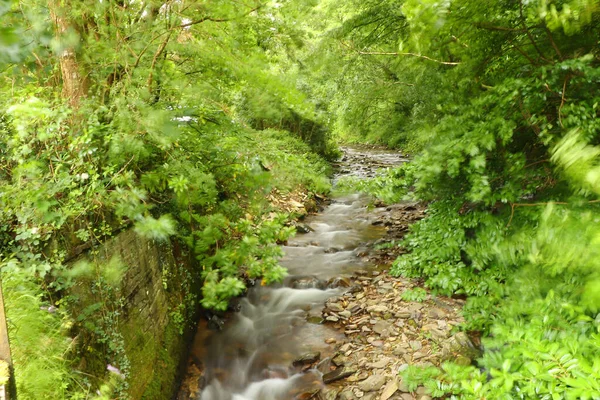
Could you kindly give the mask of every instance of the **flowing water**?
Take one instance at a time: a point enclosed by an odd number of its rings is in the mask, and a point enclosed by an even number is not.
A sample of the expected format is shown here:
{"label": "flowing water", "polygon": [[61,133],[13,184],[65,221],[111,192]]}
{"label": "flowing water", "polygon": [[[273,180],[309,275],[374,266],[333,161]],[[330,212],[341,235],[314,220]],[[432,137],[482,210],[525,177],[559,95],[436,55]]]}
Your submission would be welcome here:
{"label": "flowing water", "polygon": [[[334,288],[341,278],[351,275],[355,270],[369,268],[359,256],[367,250],[367,244],[385,235],[385,228],[371,225],[375,215],[386,211],[382,209],[367,210],[368,199],[358,193],[335,198],[322,212],[303,221],[314,231],[298,235],[284,247],[285,256],[281,264],[288,269],[289,275],[281,286],[275,287],[253,287],[240,304],[240,310],[227,321],[222,331],[206,335],[206,330],[201,329],[195,342],[195,356],[203,364],[205,386],[198,396],[198,400],[285,400],[297,398],[303,394],[317,390],[322,386],[321,373],[315,369],[303,371],[301,365],[294,366],[294,360],[307,353],[320,352],[322,358],[332,353],[331,345],[325,343],[327,338],[342,339],[344,334],[318,321],[325,301],[329,298],[343,293],[344,288]],[[399,154],[378,150],[360,150],[347,148],[335,179],[345,175],[364,177],[373,176],[378,168],[396,165],[404,161]]]}

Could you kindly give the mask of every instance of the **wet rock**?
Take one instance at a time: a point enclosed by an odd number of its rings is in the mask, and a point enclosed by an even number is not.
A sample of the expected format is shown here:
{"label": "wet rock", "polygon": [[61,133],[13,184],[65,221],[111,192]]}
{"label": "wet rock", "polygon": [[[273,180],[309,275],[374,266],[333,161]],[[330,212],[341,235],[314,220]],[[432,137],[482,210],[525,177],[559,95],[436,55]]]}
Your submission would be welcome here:
{"label": "wet rock", "polygon": [[355,371],[357,370],[346,367],[340,367],[333,371],[327,373],[323,375],[323,382],[327,384],[338,380],[346,378],[357,372]]}
{"label": "wet rock", "polygon": [[335,316],[328,316],[327,318],[326,316],[326,321],[331,322],[338,322],[339,320],[339,318]]}
{"label": "wet rock", "polygon": [[352,315],[352,314],[349,310],[346,310],[339,312],[338,315],[347,319],[351,317]]}
{"label": "wet rock", "polygon": [[326,357],[317,364],[316,369],[323,374],[325,374],[331,372],[331,366],[332,364],[331,357]]}
{"label": "wet rock", "polygon": [[321,390],[320,388],[311,388],[313,389],[308,389],[302,393],[299,394],[294,397],[294,400],[305,400],[314,399],[315,397]]}
{"label": "wet rock", "polygon": [[347,358],[339,354],[332,358],[332,362],[335,366],[340,367],[347,363]]}
{"label": "wet rock", "polygon": [[384,385],[386,380],[385,376],[381,375],[373,375],[358,384],[358,385],[361,390],[367,392],[379,390]]}
{"label": "wet rock", "polygon": [[314,229],[312,228],[308,225],[303,223],[300,223],[295,226],[297,232],[301,234],[305,234],[307,233],[314,232]]}
{"label": "wet rock", "polygon": [[311,316],[307,318],[307,322],[314,324],[322,324],[324,321],[325,320],[321,317],[317,316]]}
{"label": "wet rock", "polygon": [[327,309],[330,310],[334,312],[340,312],[344,310],[344,308],[341,304],[337,303],[331,303],[327,304]]}
{"label": "wet rock", "polygon": [[362,292],[363,290],[362,286],[358,285],[354,284],[356,285],[352,285],[348,290],[347,293],[354,294]]}
{"label": "wet rock", "polygon": [[313,364],[314,363],[320,359],[321,353],[319,352],[314,352],[312,353],[307,353],[295,359],[292,364],[293,365],[297,367],[298,366],[309,364]]}
{"label": "wet rock", "polygon": [[319,400],[336,400],[337,397],[338,399],[338,390],[329,388],[323,388],[319,394],[318,397]]}
{"label": "wet rock", "polygon": [[340,393],[338,397],[339,400],[354,400],[358,397],[356,397],[351,389],[347,389]]}
{"label": "wet rock", "polygon": [[215,315],[212,315],[208,322],[208,326],[207,324],[208,329],[218,331],[222,330],[225,323],[224,320],[219,317]]}
{"label": "wet rock", "polygon": [[291,288],[302,289],[307,289],[312,288],[325,289],[325,283],[315,276],[293,276],[287,278],[286,286]]}
{"label": "wet rock", "polygon": [[337,278],[333,278],[328,281],[327,286],[329,288],[339,288],[341,287],[346,288],[351,286],[351,280],[345,277],[335,277]]}

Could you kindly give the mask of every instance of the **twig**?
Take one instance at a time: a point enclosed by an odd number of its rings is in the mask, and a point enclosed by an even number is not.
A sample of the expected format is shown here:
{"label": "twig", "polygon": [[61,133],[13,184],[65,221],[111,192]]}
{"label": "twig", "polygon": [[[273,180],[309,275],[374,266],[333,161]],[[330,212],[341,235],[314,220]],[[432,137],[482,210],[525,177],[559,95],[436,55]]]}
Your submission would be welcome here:
{"label": "twig", "polygon": [[563,128],[564,126],[562,122],[562,116],[561,118],[562,109],[566,101],[566,97],[565,97],[567,85],[569,80],[570,80],[571,76],[572,75],[568,74],[565,77],[564,83],[563,84],[563,88],[561,98],[561,103],[558,110],[558,115],[559,123]]}
{"label": "twig", "polygon": [[563,60],[564,58],[560,50],[554,40],[550,30],[549,30],[547,26],[544,25],[545,30],[548,37],[552,46],[555,50],[560,60]]}

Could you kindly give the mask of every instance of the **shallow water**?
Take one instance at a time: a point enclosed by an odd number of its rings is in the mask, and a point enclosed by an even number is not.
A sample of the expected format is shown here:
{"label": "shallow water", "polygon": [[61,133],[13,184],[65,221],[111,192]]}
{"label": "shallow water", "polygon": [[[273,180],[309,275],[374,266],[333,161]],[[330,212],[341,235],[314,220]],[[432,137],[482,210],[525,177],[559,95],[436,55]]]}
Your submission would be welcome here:
{"label": "shallow water", "polygon": [[[329,338],[341,340],[344,335],[327,325],[308,323],[309,316],[319,316],[326,300],[343,292],[344,288],[328,288],[327,282],[339,277],[348,276],[356,270],[368,267],[358,255],[366,250],[366,244],[385,236],[385,228],[372,225],[375,214],[386,211],[382,209],[367,211],[368,198],[358,194],[337,197],[320,213],[303,221],[315,231],[305,234],[299,234],[284,247],[285,256],[280,263],[288,269],[289,276],[280,287],[253,287],[240,303],[240,310],[227,321],[222,331],[208,334],[202,323],[191,354],[201,361],[205,368],[204,376],[206,385],[197,398],[201,400],[282,400],[293,399],[302,394],[315,391],[322,385],[321,373],[314,369],[306,371],[292,365],[294,360],[306,353],[321,352],[321,359],[331,354],[333,348],[324,341]],[[377,150],[345,149],[345,157],[340,166],[340,175],[373,176],[377,168],[395,165],[405,161],[399,153]]]}

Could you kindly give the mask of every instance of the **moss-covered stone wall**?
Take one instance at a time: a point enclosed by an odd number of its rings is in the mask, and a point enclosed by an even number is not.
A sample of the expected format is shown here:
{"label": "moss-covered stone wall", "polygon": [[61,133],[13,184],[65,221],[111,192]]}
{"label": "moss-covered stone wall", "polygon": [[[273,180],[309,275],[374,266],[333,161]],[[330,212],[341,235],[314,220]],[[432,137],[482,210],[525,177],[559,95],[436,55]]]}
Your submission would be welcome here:
{"label": "moss-covered stone wall", "polygon": [[98,266],[107,263],[117,255],[126,270],[117,290],[110,294],[111,299],[96,290],[90,290],[83,285],[73,288],[73,293],[77,299],[77,309],[82,310],[94,304],[101,304],[110,309],[118,309],[114,335],[120,339],[117,343],[107,343],[106,337],[92,337],[87,340],[93,346],[82,349],[83,368],[95,376],[106,375],[105,358],[115,353],[114,346],[120,346],[119,351],[124,354],[128,362],[128,382],[127,397],[133,400],[144,399],[170,399],[176,393],[182,358],[186,350],[185,320],[194,314],[196,301],[193,280],[194,261],[183,246],[174,241],[160,242],[143,237],[131,229],[121,233],[83,257]]}

